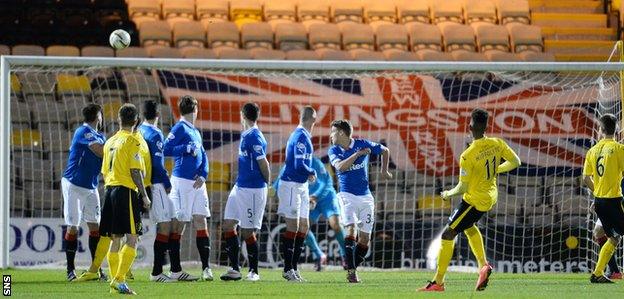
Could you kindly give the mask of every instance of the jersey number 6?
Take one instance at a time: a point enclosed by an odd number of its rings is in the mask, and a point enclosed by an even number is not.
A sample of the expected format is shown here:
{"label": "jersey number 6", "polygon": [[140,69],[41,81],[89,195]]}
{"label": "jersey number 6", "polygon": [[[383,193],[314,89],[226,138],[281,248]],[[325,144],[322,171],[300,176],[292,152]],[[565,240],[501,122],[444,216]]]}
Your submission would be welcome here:
{"label": "jersey number 6", "polygon": [[604,156],[599,156],[596,162],[596,169],[598,176],[602,177],[604,175],[605,167],[602,163],[602,161],[604,158]]}

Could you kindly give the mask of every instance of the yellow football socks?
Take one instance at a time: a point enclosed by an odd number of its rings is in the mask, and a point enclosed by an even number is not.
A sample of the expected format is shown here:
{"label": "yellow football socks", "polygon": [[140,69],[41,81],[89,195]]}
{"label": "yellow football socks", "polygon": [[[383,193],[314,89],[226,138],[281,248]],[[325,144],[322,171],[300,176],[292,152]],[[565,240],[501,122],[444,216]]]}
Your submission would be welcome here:
{"label": "yellow football socks", "polygon": [[112,279],[116,278],[117,271],[119,267],[119,252],[109,252],[108,255],[108,260],[110,275],[111,279]]}
{"label": "yellow football socks", "polygon": [[116,281],[125,281],[125,277],[127,272],[129,271],[136,256],[136,249],[128,246],[124,245],[120,252],[120,257],[119,266],[115,276],[114,276]]}
{"label": "yellow football socks", "polygon": [[471,250],[475,256],[477,260],[479,268],[480,270],[486,263],[485,253],[483,239],[479,229],[474,225],[464,231],[464,232],[468,239]]}
{"label": "yellow football socks", "polygon": [[611,239],[608,239],[602,247],[600,251],[598,260],[596,266],[596,267],[593,273],[596,276],[600,276],[604,275],[604,271],[606,266],[608,262],[611,258],[614,252],[615,252],[616,244],[613,243]]}
{"label": "yellow football socks", "polygon": [[444,278],[453,253],[454,247],[454,240],[447,240],[441,239],[441,246],[438,257],[437,266],[437,270],[434,279],[437,284],[442,285],[444,282]]}

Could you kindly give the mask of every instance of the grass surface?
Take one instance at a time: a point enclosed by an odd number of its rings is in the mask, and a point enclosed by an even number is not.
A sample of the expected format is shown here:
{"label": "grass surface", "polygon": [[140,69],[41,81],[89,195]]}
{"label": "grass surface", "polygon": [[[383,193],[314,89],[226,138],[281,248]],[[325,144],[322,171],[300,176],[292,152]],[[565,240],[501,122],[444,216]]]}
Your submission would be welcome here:
{"label": "grass surface", "polygon": [[[513,274],[493,273],[488,289],[478,293],[473,291],[477,275],[462,273],[448,273],[446,284],[446,292],[442,294],[417,293],[416,289],[424,285],[433,276],[430,272],[398,271],[393,272],[375,271],[364,271],[360,273],[361,284],[347,284],[344,271],[313,272],[305,271],[301,273],[308,282],[299,284],[288,283],[282,279],[280,270],[261,270],[261,281],[253,283],[245,281],[231,282],[220,281],[162,284],[148,282],[149,271],[145,269],[134,270],[135,280],[128,283],[141,297],[177,298],[276,297],[309,297],[326,299],[339,297],[368,298],[412,298],[416,297],[457,298],[624,298],[624,281],[608,285],[593,285],[589,283],[589,274]],[[108,284],[103,282],[69,283],[64,281],[64,270],[0,270],[1,274],[12,274],[12,297],[49,298],[87,298],[118,297],[108,293]],[[225,269],[214,269],[217,278]],[[198,275],[200,269],[190,269],[190,273]]]}

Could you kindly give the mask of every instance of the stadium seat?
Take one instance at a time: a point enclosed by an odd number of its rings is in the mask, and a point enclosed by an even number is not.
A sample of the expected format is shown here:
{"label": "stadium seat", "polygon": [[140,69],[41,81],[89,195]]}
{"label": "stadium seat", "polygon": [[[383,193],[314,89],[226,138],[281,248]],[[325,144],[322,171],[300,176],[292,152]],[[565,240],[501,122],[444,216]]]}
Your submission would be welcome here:
{"label": "stadium seat", "polygon": [[431,23],[430,11],[428,3],[425,1],[401,1],[397,3],[397,8],[398,20],[400,24],[408,25],[414,23],[422,23],[427,24]]}
{"label": "stadium seat", "polygon": [[113,48],[104,46],[86,46],[81,49],[81,56],[96,57],[113,57],[115,56],[115,52]]}
{"label": "stadium seat", "polygon": [[213,23],[208,25],[207,30],[207,36],[208,46],[216,51],[221,48],[239,48],[239,31],[235,24],[231,22],[221,22],[217,23]]}
{"label": "stadium seat", "polygon": [[408,33],[410,37],[410,47],[412,51],[417,53],[422,50],[443,51],[442,42],[442,34],[438,26],[414,22],[407,25]]}
{"label": "stadium seat", "polygon": [[40,132],[37,130],[12,130],[11,137],[12,142],[11,145],[14,150],[37,150],[35,151],[41,150],[42,145]]}
{"label": "stadium seat", "polygon": [[374,33],[372,29],[369,25],[353,23],[349,23],[342,26],[343,45],[343,49],[352,53],[364,50],[365,51],[375,51],[375,38]]}
{"label": "stadium seat", "polygon": [[341,1],[336,1],[331,3],[331,14],[333,22],[337,24],[342,31],[344,25],[349,24],[359,24],[363,23],[363,8],[362,3],[358,0],[343,0]]}
{"label": "stadium seat", "polygon": [[60,95],[68,94],[69,95],[82,95],[91,93],[91,86],[89,80],[86,76],[82,75],[58,74],[56,78],[57,82],[56,87],[57,93]]}
{"label": "stadium seat", "polygon": [[167,22],[158,20],[160,21],[145,21],[139,26],[140,34],[140,40],[141,46],[146,48],[153,46],[170,46],[172,38],[171,27]]}
{"label": "stadium seat", "polygon": [[299,23],[283,23],[275,25],[275,40],[276,48],[284,51],[299,50],[304,50],[308,48],[308,40],[307,36],[306,29],[303,24]]}
{"label": "stadium seat", "polygon": [[221,59],[252,59],[251,54],[249,51],[241,50],[242,49],[227,48],[223,48],[216,52],[220,60]]}
{"label": "stadium seat", "polygon": [[431,11],[432,20],[434,24],[437,24],[446,22],[450,22],[454,23],[463,24],[462,1],[460,0],[446,0],[444,1],[436,1],[432,2]]}
{"label": "stadium seat", "polygon": [[284,60],[286,56],[285,57],[285,52],[278,50],[259,48],[255,48],[250,50],[249,51],[251,55],[252,59],[261,60]]}
{"label": "stadium seat", "polygon": [[482,53],[472,52],[464,50],[457,50],[459,51],[454,51],[450,53],[454,60],[457,61],[465,61],[482,62],[487,61],[487,60],[486,56]]}
{"label": "stadium seat", "polygon": [[22,85],[22,93],[27,101],[30,95],[48,95],[53,97],[54,93],[54,89],[56,82],[56,76],[51,73],[39,73],[26,72],[22,73],[17,73],[18,78]]}
{"label": "stadium seat", "polygon": [[328,4],[324,1],[307,1],[303,0],[298,3],[297,12],[297,17],[299,21],[305,26],[307,30],[310,30],[310,26],[314,24],[325,24],[330,22],[330,9]]}
{"label": "stadium seat", "polygon": [[420,60],[417,54],[412,52],[402,51],[397,51],[393,50],[391,51],[385,51],[383,54],[386,60],[391,61],[418,61]]}
{"label": "stadium seat", "polygon": [[376,37],[376,47],[378,51],[382,51],[386,55],[392,52],[404,52],[409,51],[409,43],[408,32],[405,26],[396,24],[392,24],[390,25],[382,25],[377,28]]}
{"label": "stadium seat", "polygon": [[45,50],[43,47],[36,45],[17,45],[12,47],[12,55],[21,55],[40,56],[45,56]]}
{"label": "stadium seat", "polygon": [[479,52],[485,53],[491,51],[508,52],[510,51],[509,38],[509,34],[507,28],[504,26],[500,26],[490,24],[486,25],[474,26],[476,37],[477,45]]}
{"label": "stadium seat", "polygon": [[310,48],[313,50],[322,50],[326,49],[335,50],[341,50],[341,34],[339,29],[337,25],[333,24],[314,24],[309,27],[309,38]]}
{"label": "stadium seat", "polygon": [[376,32],[378,27],[385,24],[397,24],[397,12],[396,7],[393,2],[388,3],[384,1],[373,1],[368,3],[364,7],[364,18],[366,23],[373,27],[373,31]]}
{"label": "stadium seat", "polygon": [[170,47],[156,46],[154,46],[147,49],[149,56],[153,58],[181,58],[183,57],[179,49]]}
{"label": "stadium seat", "polygon": [[384,54],[380,52],[372,51],[356,51],[350,53],[352,57],[353,60],[364,61],[382,61],[386,60]]}
{"label": "stadium seat", "polygon": [[116,50],[116,56],[119,57],[135,57],[139,58],[144,57],[149,57],[149,56],[145,48],[139,47],[129,47],[124,49],[118,50]]}
{"label": "stadium seat", "polygon": [[10,103],[11,107],[11,122],[14,123],[26,124],[30,125],[31,120],[32,118],[30,110],[32,106],[25,102],[19,101],[15,98],[11,97]]}
{"label": "stadium seat", "polygon": [[464,5],[464,19],[466,20],[466,24],[481,23],[497,24],[496,9],[495,4],[489,0],[465,0]]}
{"label": "stadium seat", "polygon": [[528,0],[497,0],[495,1],[497,8],[497,16],[500,24],[504,25],[512,23],[530,24],[530,20],[529,5]]}
{"label": "stadium seat", "polygon": [[445,52],[465,51],[475,52],[475,42],[474,31],[471,26],[466,25],[462,25],[454,23],[445,22],[444,24],[439,24],[440,30],[442,32],[444,43]]}
{"label": "stadium seat", "polygon": [[170,27],[175,28],[176,23],[193,21],[195,13],[195,0],[161,0],[162,4],[162,14],[164,19],[169,23]]}
{"label": "stadium seat", "polygon": [[13,72],[10,76],[10,82],[11,96],[20,95],[22,92],[22,85],[20,81],[18,76],[14,73]]}
{"label": "stadium seat", "polygon": [[522,57],[518,54],[506,52],[496,51],[486,51],[484,54],[486,58],[488,61],[499,62],[516,62],[523,61]]}
{"label": "stadium seat", "polygon": [[509,32],[511,43],[511,47],[514,53],[519,53],[527,51],[536,52],[542,52],[544,48],[540,27],[528,25],[518,24],[513,25],[508,25],[507,28]]}
{"label": "stadium seat", "polygon": [[227,192],[229,189],[229,183],[231,178],[230,173],[230,164],[222,163],[213,161],[209,163],[209,169],[211,170],[208,175],[206,182],[208,191],[216,191]]}
{"label": "stadium seat", "polygon": [[533,62],[552,62],[556,61],[555,56],[555,55],[551,53],[540,52],[526,51],[525,51],[515,55],[518,55],[522,61]]}
{"label": "stadium seat", "polygon": [[224,22],[228,21],[229,15],[229,0],[196,0],[196,14],[199,21],[200,21],[204,28],[207,28],[210,23]]}
{"label": "stadium seat", "polygon": [[177,22],[173,28],[173,39],[175,47],[180,48],[191,47],[204,48],[206,43],[206,34],[203,26],[199,22],[193,21],[189,21],[185,22]]}
{"label": "stadium seat", "polygon": [[158,1],[148,0],[128,0],[128,12],[130,17],[139,29],[144,21],[156,21],[160,19],[161,11],[160,3]]}
{"label": "stadium seat", "polygon": [[315,50],[321,61],[322,60],[333,60],[337,61],[352,60],[352,57],[348,52],[339,50],[323,49],[325,50]]}
{"label": "stadium seat", "polygon": [[561,13],[531,13],[531,24],[533,25],[545,27],[574,27],[597,28],[603,28],[607,23],[607,14],[583,14]]}
{"label": "stadium seat", "polygon": [[11,53],[9,46],[5,45],[0,45],[0,56],[5,55],[10,55],[10,51]]}
{"label": "stadium seat", "polygon": [[309,50],[291,50],[286,52],[286,60],[319,60],[320,58],[315,51]]}
{"label": "stadium seat", "polygon": [[232,22],[234,22],[238,28],[241,28],[243,24],[249,23],[260,22],[262,21],[262,7],[261,3],[257,0],[230,0],[230,13]]}
{"label": "stadium seat", "polygon": [[68,151],[72,140],[73,135],[72,132],[65,130],[65,124],[53,123],[47,124],[40,124],[39,129],[42,136],[43,148],[47,151],[54,151],[58,152],[63,151]]}
{"label": "stadium seat", "polygon": [[271,27],[268,23],[262,22],[256,22],[254,23],[247,23],[242,25],[241,30],[241,38],[242,48],[247,49],[255,49],[259,48],[266,49],[273,49],[273,32]]}
{"label": "stadium seat", "polygon": [[217,57],[216,53],[211,49],[200,48],[192,47],[187,47],[180,50],[184,58],[197,59],[216,59]]}
{"label": "stadium seat", "polygon": [[292,23],[296,22],[296,8],[294,2],[286,1],[265,1],[264,6],[264,19],[275,31],[276,25],[283,23]]}
{"label": "stadium seat", "polygon": [[70,46],[52,45],[54,46],[49,46],[46,50],[46,55],[49,56],[80,56],[80,49],[74,46]]}

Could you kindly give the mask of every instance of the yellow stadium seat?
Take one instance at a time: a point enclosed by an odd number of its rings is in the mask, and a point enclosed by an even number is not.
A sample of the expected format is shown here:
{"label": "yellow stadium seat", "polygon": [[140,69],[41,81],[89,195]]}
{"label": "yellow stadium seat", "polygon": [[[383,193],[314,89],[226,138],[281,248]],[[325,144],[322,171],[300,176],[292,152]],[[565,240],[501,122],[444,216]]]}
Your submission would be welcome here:
{"label": "yellow stadium seat", "polygon": [[230,165],[225,163],[215,162],[210,162],[209,167],[209,171],[206,185],[208,191],[228,191],[230,186],[229,187],[230,177]]}
{"label": "yellow stadium seat", "polygon": [[417,203],[418,209],[423,210],[427,209],[430,210],[449,210],[451,209],[451,205],[450,201],[446,201],[441,198],[440,196],[436,195],[427,195],[420,198]]}
{"label": "yellow stadium seat", "polygon": [[230,8],[231,20],[237,25],[239,29],[245,24],[249,23],[260,22],[262,21],[262,6],[260,2],[256,0],[238,0],[230,2]]}
{"label": "yellow stadium seat", "polygon": [[89,93],[91,92],[91,88],[89,80],[86,76],[82,75],[79,76],[66,74],[58,74],[57,77],[57,92],[60,94],[76,94]]}
{"label": "yellow stadium seat", "polygon": [[14,94],[21,93],[21,88],[22,86],[17,75],[15,74],[11,74],[10,79],[10,83],[11,93]]}
{"label": "yellow stadium seat", "polygon": [[103,117],[105,120],[116,121],[118,112],[123,103],[120,102],[110,102],[103,104]]}
{"label": "yellow stadium seat", "polygon": [[41,133],[37,130],[12,130],[12,144],[14,148],[30,149],[34,149],[41,148],[42,144],[41,140]]}

